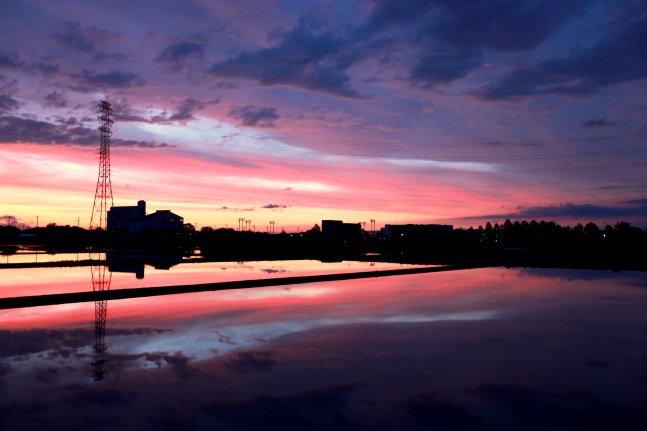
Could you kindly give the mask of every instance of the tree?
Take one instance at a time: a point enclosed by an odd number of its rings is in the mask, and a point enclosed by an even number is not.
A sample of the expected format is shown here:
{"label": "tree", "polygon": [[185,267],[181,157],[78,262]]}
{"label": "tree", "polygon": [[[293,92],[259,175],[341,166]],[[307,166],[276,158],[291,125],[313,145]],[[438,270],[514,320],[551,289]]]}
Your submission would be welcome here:
{"label": "tree", "polygon": [[585,233],[587,237],[597,237],[599,233],[600,232],[598,227],[595,223],[591,222],[590,222],[585,225],[584,229],[584,233]]}
{"label": "tree", "polygon": [[313,234],[319,234],[321,233],[321,229],[318,224],[315,224],[312,228],[305,232]]}
{"label": "tree", "polygon": [[20,229],[14,226],[0,226],[0,239],[4,239],[13,238],[17,237],[21,232]]}

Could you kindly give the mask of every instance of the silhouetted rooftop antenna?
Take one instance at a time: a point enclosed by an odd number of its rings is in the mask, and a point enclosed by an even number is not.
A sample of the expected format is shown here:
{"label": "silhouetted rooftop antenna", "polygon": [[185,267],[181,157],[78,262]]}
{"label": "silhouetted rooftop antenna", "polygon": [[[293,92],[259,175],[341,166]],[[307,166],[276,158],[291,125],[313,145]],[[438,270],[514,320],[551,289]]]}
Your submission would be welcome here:
{"label": "silhouetted rooftop antenna", "polygon": [[110,163],[110,138],[112,135],[111,127],[113,123],[111,116],[113,112],[110,102],[104,101],[100,101],[98,105],[101,114],[98,118],[100,125],[98,129],[100,134],[99,161],[99,171],[90,225],[90,229],[107,228],[107,212],[109,208],[113,206],[113,199],[110,175],[111,168]]}

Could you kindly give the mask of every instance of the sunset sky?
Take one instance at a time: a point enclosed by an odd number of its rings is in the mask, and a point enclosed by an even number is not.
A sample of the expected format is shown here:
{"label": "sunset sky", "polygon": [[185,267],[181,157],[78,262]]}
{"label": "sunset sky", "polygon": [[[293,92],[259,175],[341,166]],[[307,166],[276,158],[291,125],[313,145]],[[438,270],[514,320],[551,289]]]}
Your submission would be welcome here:
{"label": "sunset sky", "polygon": [[322,1],[71,1],[1,1],[0,7],[0,223],[32,226],[52,223],[89,226],[98,172],[97,102],[104,99],[112,103],[114,124],[111,145],[112,186],[115,205],[133,205],[140,199],[147,201],[148,212],[168,208],[199,227],[237,227],[239,218],[248,219],[259,232],[275,221],[276,231],[306,229],[326,218],[368,223],[448,223],[460,227],[513,220],[552,220],[562,224],[593,221],[602,225],[625,221],[647,228],[647,5],[644,0],[592,1],[575,0],[415,1],[394,0]]}

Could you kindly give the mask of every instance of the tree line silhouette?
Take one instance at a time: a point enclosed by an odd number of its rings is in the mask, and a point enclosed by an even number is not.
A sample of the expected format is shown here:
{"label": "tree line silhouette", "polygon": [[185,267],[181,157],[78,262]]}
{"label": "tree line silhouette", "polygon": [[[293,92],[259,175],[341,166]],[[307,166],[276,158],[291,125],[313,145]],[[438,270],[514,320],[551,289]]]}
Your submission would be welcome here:
{"label": "tree line silhouette", "polygon": [[0,252],[7,255],[17,250],[17,245],[26,244],[37,245],[51,251],[82,251],[91,247],[113,249],[143,248],[152,249],[185,249],[187,254],[198,248],[204,258],[219,260],[295,259],[301,258],[331,260],[362,258],[368,253],[373,260],[386,260],[417,263],[450,263],[469,266],[488,265],[597,267],[604,268],[647,269],[647,231],[623,221],[601,228],[591,222],[585,225],[563,226],[551,221],[506,221],[502,224],[491,223],[475,228],[448,230],[413,225],[414,234],[385,236],[384,232],[362,232],[346,235],[327,236],[317,224],[304,232],[274,234],[205,226],[198,230],[191,224],[185,224],[181,230],[169,232],[148,232],[126,239],[114,233],[97,230],[90,231],[79,227],[50,224],[43,228],[20,230],[13,226],[0,226]]}

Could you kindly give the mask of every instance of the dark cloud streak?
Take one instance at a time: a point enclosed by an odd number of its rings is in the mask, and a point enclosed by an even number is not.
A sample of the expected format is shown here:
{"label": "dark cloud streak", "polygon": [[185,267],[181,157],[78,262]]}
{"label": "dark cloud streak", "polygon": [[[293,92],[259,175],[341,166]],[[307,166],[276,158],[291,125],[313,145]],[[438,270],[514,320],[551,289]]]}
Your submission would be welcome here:
{"label": "dark cloud streak", "polygon": [[277,109],[272,107],[260,107],[253,105],[247,105],[240,107],[235,107],[229,112],[229,116],[242,120],[242,125],[252,127],[275,127],[274,121],[281,118],[277,111]]}
{"label": "dark cloud streak", "polygon": [[[75,121],[73,126],[62,124],[54,124],[37,120],[6,116],[0,118],[0,142],[7,143],[31,143],[49,145],[65,145],[96,146],[98,141],[98,131],[80,126]],[[110,146],[121,147],[158,148],[174,147],[176,146],[163,143],[157,143],[146,141],[142,141],[113,138]]]}
{"label": "dark cloud streak", "polygon": [[339,32],[325,32],[321,33],[312,31],[307,20],[302,19],[292,31],[282,35],[282,40],[273,46],[253,52],[244,52],[234,57],[217,62],[208,70],[213,75],[226,78],[242,78],[254,80],[261,86],[268,87],[281,85],[344,98],[361,99],[361,95],[350,86],[350,78],[346,71],[354,62],[342,50],[350,43],[346,36]]}
{"label": "dark cloud streak", "polygon": [[44,107],[50,107],[61,108],[67,106],[67,101],[61,93],[55,91],[46,95],[44,98]]}
{"label": "dark cloud streak", "polygon": [[0,94],[0,114],[15,110],[19,108],[20,106],[20,102],[5,94]]}
{"label": "dark cloud streak", "polygon": [[289,207],[285,205],[275,204],[266,204],[268,205],[264,205],[260,208],[269,209],[284,209]]}
{"label": "dark cloud streak", "polygon": [[200,63],[204,61],[205,57],[205,50],[207,44],[205,40],[199,39],[200,40],[183,41],[170,45],[163,49],[155,58],[156,63],[165,65],[167,70],[171,72],[176,72],[180,70],[188,64],[194,61]]}
{"label": "dark cloud streak", "polygon": [[439,85],[446,84],[462,78],[481,67],[485,63],[485,50],[505,52],[510,51],[525,52],[535,48],[548,39],[585,9],[590,0],[576,0],[566,4],[559,0],[541,1],[537,0],[521,2],[510,0],[460,2],[441,0],[427,2],[415,1],[380,0],[374,2],[373,14],[366,24],[358,28],[358,35],[373,35],[386,29],[398,28],[402,46],[410,46],[418,52],[417,59],[412,65],[402,65],[409,70],[406,78],[412,86],[424,89],[434,89]]}
{"label": "dark cloud streak", "polygon": [[9,69],[18,69],[22,68],[25,64],[20,55],[18,51],[14,50],[0,50],[0,68]]}
{"label": "dark cloud streak", "polygon": [[473,219],[545,219],[547,220],[565,218],[573,218],[582,220],[583,222],[602,218],[615,219],[619,221],[638,219],[645,221],[647,212],[647,199],[639,199],[619,202],[625,206],[614,207],[589,204],[576,204],[570,203],[557,205],[539,206],[524,208],[520,208],[518,212],[512,213],[493,214],[475,217],[467,217],[466,220]]}
{"label": "dark cloud streak", "polygon": [[[125,88],[145,85],[146,81],[134,73],[117,70],[113,70],[109,72],[95,72],[86,69],[79,74],[73,74],[72,77],[78,79],[81,84],[95,88]],[[87,91],[92,91],[88,89]]]}
{"label": "dark cloud streak", "polygon": [[204,108],[208,104],[215,104],[220,103],[218,99],[207,102],[202,102],[193,98],[187,98],[178,106],[177,111],[170,116],[169,121],[185,121],[194,119],[193,113]]}
{"label": "dark cloud streak", "polygon": [[52,38],[65,48],[70,50],[92,55],[94,59],[100,61],[107,58],[119,60],[120,61],[125,59],[125,55],[116,53],[109,53],[100,48],[120,41],[122,37],[120,34],[112,32],[107,29],[98,27],[83,27],[77,22],[71,22],[69,21],[64,24],[62,30],[52,33]]}
{"label": "dark cloud streak", "polygon": [[19,52],[15,50],[0,50],[0,69],[13,70],[22,70],[29,73],[34,73],[46,76],[51,76],[59,71],[59,66],[55,64],[42,62],[41,61],[29,63],[24,60]]}
{"label": "dark cloud streak", "polygon": [[609,121],[605,118],[601,118],[603,119],[591,119],[584,121],[581,125],[582,128],[587,128],[608,127],[613,127],[617,126],[617,122],[615,121]]}
{"label": "dark cloud streak", "polygon": [[471,92],[483,101],[513,100],[531,96],[552,95],[578,97],[589,96],[607,87],[624,82],[647,78],[647,52],[644,48],[642,41],[647,40],[647,13],[621,25],[610,27],[597,43],[589,48],[574,48],[565,56],[555,57],[534,65],[517,69],[510,74]]}

